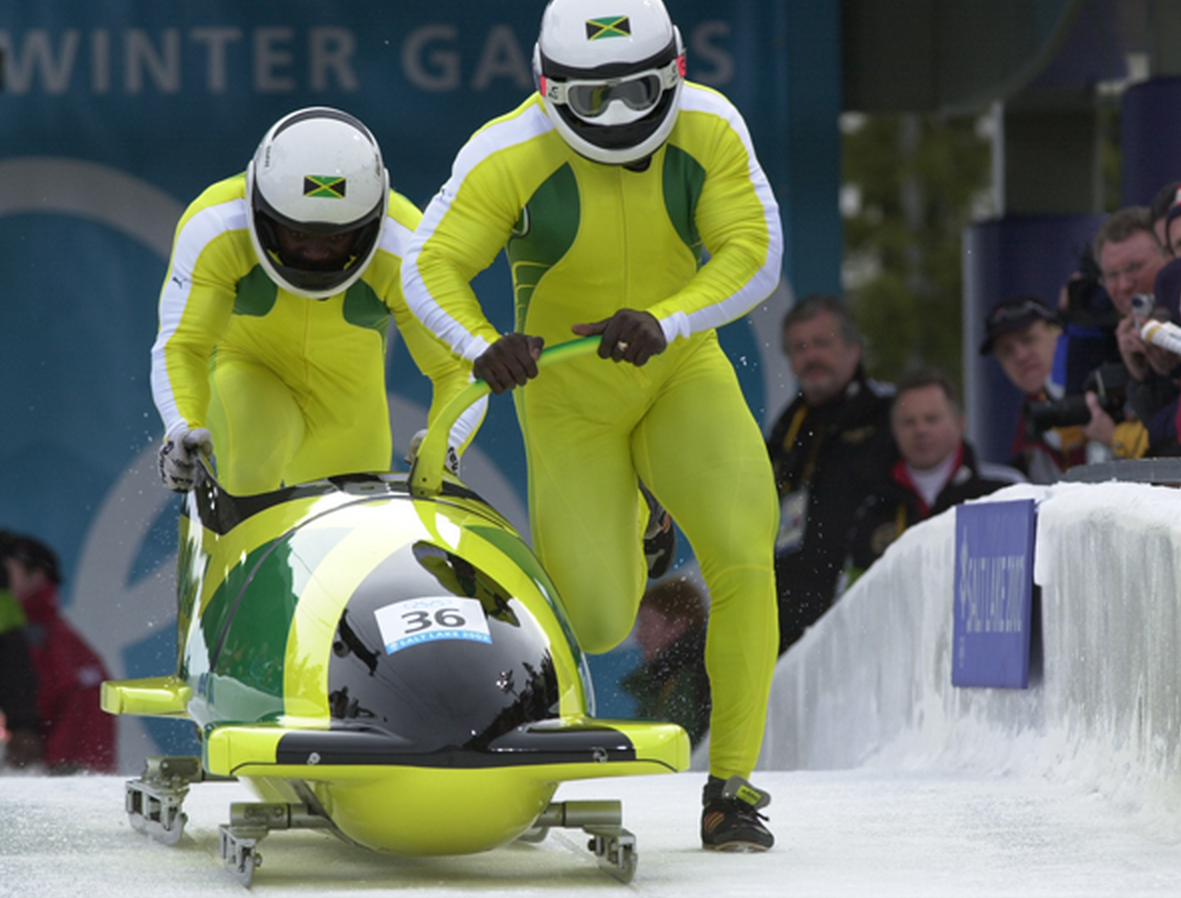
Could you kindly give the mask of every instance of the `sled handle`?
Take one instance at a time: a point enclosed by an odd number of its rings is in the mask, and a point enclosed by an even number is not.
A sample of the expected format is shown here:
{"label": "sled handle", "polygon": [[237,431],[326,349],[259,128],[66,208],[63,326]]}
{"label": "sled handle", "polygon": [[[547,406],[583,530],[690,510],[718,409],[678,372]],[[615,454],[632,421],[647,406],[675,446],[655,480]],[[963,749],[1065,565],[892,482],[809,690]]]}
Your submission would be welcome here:
{"label": "sled handle", "polygon": [[[452,398],[429,428],[418,449],[409,477],[411,493],[418,497],[438,496],[442,488],[442,473],[446,463],[447,438],[453,426],[466,409],[491,391],[485,380],[477,379]],[[595,352],[601,341],[601,334],[570,341],[545,349],[536,363],[539,371],[550,365]]]}

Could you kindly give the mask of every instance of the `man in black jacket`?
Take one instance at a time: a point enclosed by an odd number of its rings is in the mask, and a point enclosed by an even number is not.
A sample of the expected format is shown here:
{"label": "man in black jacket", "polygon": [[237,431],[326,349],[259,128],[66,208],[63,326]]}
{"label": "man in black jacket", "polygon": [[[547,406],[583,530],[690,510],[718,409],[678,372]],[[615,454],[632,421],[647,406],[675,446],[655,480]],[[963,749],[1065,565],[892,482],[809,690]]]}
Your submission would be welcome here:
{"label": "man in black jacket", "polygon": [[972,447],[964,439],[964,418],[953,387],[944,374],[927,368],[908,373],[898,381],[891,415],[892,431],[901,456],[893,468],[892,479],[867,496],[857,512],[850,539],[850,556],[846,564],[846,586],[851,584],[905,529],[969,499],[978,498],[1013,483],[1027,481],[1015,468],[977,461]]}
{"label": "man in black jacket", "polygon": [[843,300],[835,296],[815,293],[797,302],[783,320],[783,346],[799,385],[799,395],[778,419],[767,442],[781,504],[781,521],[776,548],[776,574],[779,606],[780,652],[784,651],[831,606],[847,550],[848,536],[856,509],[866,495],[888,480],[897,455],[889,425],[889,410],[893,387],[868,378],[862,366],[862,339]]}

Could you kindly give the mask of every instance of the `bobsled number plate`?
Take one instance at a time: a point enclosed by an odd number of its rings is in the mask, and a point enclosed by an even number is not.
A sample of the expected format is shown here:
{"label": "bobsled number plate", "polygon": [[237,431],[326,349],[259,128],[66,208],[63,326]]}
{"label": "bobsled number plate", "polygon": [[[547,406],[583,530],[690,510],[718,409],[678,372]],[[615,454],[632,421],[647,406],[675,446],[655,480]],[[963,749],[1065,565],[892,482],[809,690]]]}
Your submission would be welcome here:
{"label": "bobsled number plate", "polygon": [[479,600],[452,596],[440,597],[422,597],[399,602],[379,608],[374,613],[388,655],[417,644],[444,639],[453,639],[492,643],[484,608]]}

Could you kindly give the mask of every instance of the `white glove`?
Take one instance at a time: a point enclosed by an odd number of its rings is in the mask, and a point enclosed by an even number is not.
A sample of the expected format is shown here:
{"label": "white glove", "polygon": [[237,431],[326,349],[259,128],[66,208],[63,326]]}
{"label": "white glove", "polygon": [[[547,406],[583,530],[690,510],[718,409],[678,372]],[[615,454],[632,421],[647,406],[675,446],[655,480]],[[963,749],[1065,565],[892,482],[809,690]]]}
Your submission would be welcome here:
{"label": "white glove", "polygon": [[[427,432],[427,429],[421,429],[412,438],[403,460],[412,467],[419,448]],[[460,465],[459,458],[456,448],[448,445],[445,465],[454,476],[459,477]]]}
{"label": "white glove", "polygon": [[159,451],[158,460],[160,476],[166,487],[177,492],[187,492],[197,485],[200,475],[199,456],[209,459],[213,454],[212,438],[208,430],[203,428],[191,430],[186,426],[180,426],[164,441]]}

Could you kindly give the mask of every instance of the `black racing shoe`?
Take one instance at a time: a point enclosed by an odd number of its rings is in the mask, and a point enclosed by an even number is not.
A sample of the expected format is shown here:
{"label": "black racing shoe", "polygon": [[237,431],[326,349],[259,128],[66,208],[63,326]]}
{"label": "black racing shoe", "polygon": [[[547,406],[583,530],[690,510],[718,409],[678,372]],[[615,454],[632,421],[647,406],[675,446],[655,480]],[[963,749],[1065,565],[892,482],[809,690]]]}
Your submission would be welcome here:
{"label": "black racing shoe", "polygon": [[647,565],[649,579],[656,579],[667,573],[671,566],[676,554],[676,535],[671,516],[656,499],[648,489],[641,484],[640,489],[649,506],[649,521],[643,537],[643,548]]}
{"label": "black racing shoe", "polygon": [[740,776],[733,776],[727,781],[711,775],[704,789],[701,834],[703,849],[731,852],[754,852],[767,850],[774,845],[774,837],[764,824],[766,818],[757,810],[768,805],[771,799],[769,794],[756,788]]}

